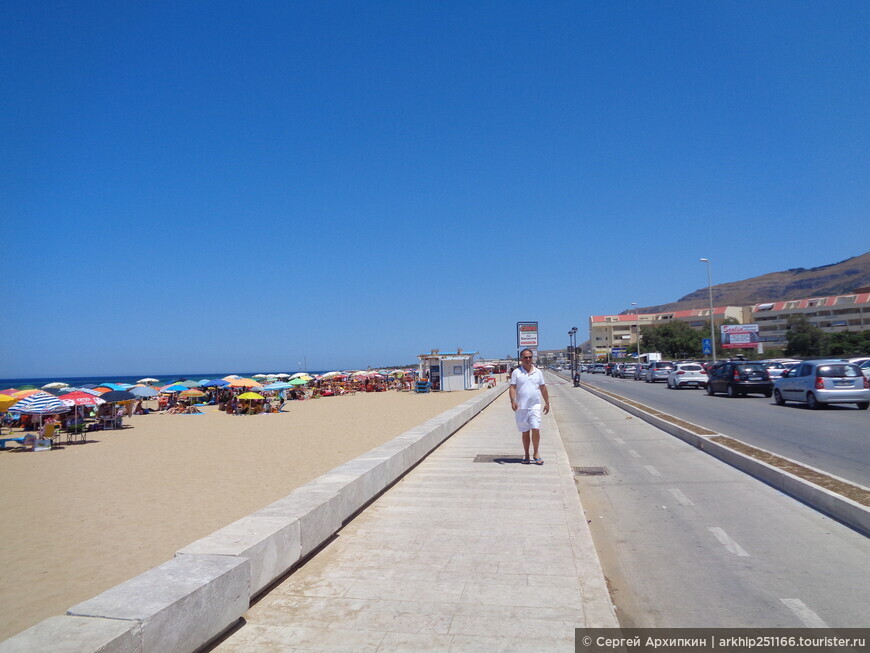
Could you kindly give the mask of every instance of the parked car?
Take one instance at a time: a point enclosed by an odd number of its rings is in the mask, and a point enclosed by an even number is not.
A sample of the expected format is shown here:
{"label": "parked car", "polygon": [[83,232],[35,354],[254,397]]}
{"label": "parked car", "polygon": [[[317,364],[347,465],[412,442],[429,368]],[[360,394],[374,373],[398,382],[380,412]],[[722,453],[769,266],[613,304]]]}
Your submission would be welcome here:
{"label": "parked car", "polygon": [[605,375],[612,375],[613,369],[616,367],[616,363],[611,362],[605,364]]}
{"label": "parked car", "polygon": [[870,360],[869,360],[859,365],[859,367],[862,371],[864,376],[870,378]]}
{"label": "parked car", "polygon": [[635,370],[634,379],[637,380],[645,379],[646,372],[649,366],[649,363],[638,363]]}
{"label": "parked car", "polygon": [[817,409],[831,403],[855,403],[859,409],[866,410],[870,405],[870,381],[856,364],[840,360],[805,361],[775,382],[774,399],[777,405],[784,405],[788,401],[806,403],[810,409]]}
{"label": "parked car", "polygon": [[619,370],[619,377],[624,379],[629,378],[633,379],[635,374],[635,370],[638,364],[635,363],[626,363],[622,364]]}
{"label": "parked car", "polygon": [[646,371],[645,381],[649,383],[653,383],[659,380],[667,380],[668,375],[674,366],[674,363],[669,361],[655,361],[650,363],[648,368]]}
{"label": "parked car", "polygon": [[759,393],[769,398],[773,391],[773,383],[765,367],[759,363],[742,360],[721,361],[709,369],[706,390],[708,395],[713,395],[719,393],[725,393],[730,397],[742,396],[751,393]]}
{"label": "parked car", "polygon": [[600,373],[601,374],[605,374],[605,364],[601,363],[597,363],[592,366],[591,373],[596,374]]}
{"label": "parked car", "polygon": [[700,364],[696,363],[677,363],[669,373],[667,379],[667,386],[672,389],[680,389],[686,387],[706,387],[707,383],[707,375]]}

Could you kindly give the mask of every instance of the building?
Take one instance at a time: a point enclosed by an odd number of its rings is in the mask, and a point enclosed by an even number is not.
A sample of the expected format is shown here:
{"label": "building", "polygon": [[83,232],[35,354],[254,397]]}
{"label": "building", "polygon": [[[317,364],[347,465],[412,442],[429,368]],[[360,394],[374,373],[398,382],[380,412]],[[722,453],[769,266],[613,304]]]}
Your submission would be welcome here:
{"label": "building", "polygon": [[[786,335],[789,317],[800,315],[806,317],[812,325],[826,332],[851,331],[861,331],[870,329],[870,287],[862,287],[851,294],[763,303],[743,307],[733,306],[713,307],[714,323],[717,335],[724,319],[731,318],[739,324],[758,324],[760,341],[767,347],[781,349],[787,345]],[[613,349],[624,349],[628,355],[637,349],[639,327],[647,326],[656,327],[674,320],[680,320],[699,330],[709,328],[710,308],[703,308],[650,314],[630,314],[589,316],[590,343],[596,358],[613,355]]]}
{"label": "building", "polygon": [[783,348],[787,343],[786,336],[789,318],[793,316],[805,316],[812,325],[826,332],[855,331],[870,330],[870,287],[857,289],[853,294],[811,298],[757,304],[751,307],[751,323],[759,324],[759,335],[761,342],[772,347]]}
{"label": "building", "polygon": [[420,378],[428,378],[432,385],[433,390],[449,391],[462,390],[468,390],[476,388],[473,366],[473,358],[479,352],[464,352],[460,349],[452,353],[442,353],[434,349],[428,354],[418,355]]}
{"label": "building", "polygon": [[[632,314],[590,316],[589,321],[590,343],[595,358],[612,355],[614,349],[624,349],[627,354],[636,351],[640,328],[661,326],[675,320],[685,321],[691,327],[699,329],[703,328],[710,329],[710,308],[701,308],[648,314]],[[750,314],[749,307],[722,306],[713,308],[714,322],[716,330],[729,317],[740,323],[746,323]]]}

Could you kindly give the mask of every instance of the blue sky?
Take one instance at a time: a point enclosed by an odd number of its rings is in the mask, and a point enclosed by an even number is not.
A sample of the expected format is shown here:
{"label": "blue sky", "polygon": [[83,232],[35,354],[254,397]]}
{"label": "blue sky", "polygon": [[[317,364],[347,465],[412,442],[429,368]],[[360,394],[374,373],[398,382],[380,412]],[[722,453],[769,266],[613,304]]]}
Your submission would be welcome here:
{"label": "blue sky", "polygon": [[293,371],[304,357],[310,369],[404,364],[430,348],[476,350],[491,358],[515,352],[515,322],[539,320],[542,348],[564,347],[572,325],[586,338],[589,316],[668,302],[707,284],[707,269],[697,258],[711,258],[714,284],[784,269],[833,263],[870,250],[868,107],[870,96],[870,6],[865,2],[160,2],[41,2],[8,0],[0,5],[0,212],[4,226],[0,267],[7,290],[0,322],[0,377],[236,370]]}

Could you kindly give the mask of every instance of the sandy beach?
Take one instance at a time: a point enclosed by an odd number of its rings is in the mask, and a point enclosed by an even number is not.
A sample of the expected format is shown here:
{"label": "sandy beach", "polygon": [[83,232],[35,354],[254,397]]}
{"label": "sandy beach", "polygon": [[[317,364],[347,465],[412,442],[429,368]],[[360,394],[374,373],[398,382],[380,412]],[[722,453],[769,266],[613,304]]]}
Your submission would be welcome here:
{"label": "sandy beach", "polygon": [[204,406],[202,415],[153,414],[126,418],[123,430],[90,433],[87,444],[65,445],[48,452],[22,452],[13,445],[0,453],[0,484],[4,498],[0,510],[6,564],[0,584],[0,641],[171,558],[178,549],[284,496],[306,482],[476,395],[476,391],[423,394],[388,392],[288,402],[285,413],[234,417]]}

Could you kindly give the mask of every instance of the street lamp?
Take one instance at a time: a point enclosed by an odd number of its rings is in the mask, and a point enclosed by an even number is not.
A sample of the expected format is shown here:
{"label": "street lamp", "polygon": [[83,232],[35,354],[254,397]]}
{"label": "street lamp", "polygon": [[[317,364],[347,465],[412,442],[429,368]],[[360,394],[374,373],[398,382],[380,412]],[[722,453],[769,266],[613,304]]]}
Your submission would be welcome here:
{"label": "street lamp", "polygon": [[712,355],[712,362],[716,364],[716,350],[715,343],[714,320],[712,287],[711,261],[706,258],[700,258],[699,261],[707,263],[708,277],[708,287],[710,311],[710,335]]}
{"label": "street lamp", "polygon": [[637,357],[638,363],[640,363],[640,329],[638,309],[638,304],[635,302],[631,302],[631,305],[635,307],[636,327],[636,335]]}
{"label": "street lamp", "polygon": [[573,342],[573,347],[572,370],[572,379],[577,373],[577,350],[576,335],[579,329],[575,326],[568,332],[572,336]]}

